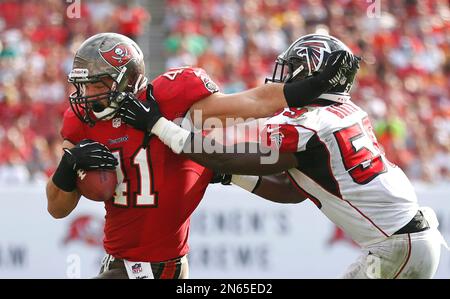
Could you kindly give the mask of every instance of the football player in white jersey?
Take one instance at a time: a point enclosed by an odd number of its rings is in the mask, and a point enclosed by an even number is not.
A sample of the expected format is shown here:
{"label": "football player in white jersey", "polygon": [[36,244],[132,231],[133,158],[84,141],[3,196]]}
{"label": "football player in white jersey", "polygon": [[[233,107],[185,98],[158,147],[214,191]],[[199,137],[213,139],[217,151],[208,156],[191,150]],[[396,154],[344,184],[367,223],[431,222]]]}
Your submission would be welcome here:
{"label": "football player in white jersey", "polygon": [[[205,138],[175,125],[160,115],[157,105],[152,100],[147,104],[151,109],[144,110],[122,111],[124,117],[140,117],[152,124],[147,127],[176,153],[183,153],[195,161],[220,173],[235,174],[227,176],[235,184],[260,196],[276,202],[300,202],[307,198],[313,201],[328,218],[347,233],[363,250],[363,254],[347,271],[344,278],[433,278],[439,263],[441,244],[445,242],[437,228],[438,224],[434,210],[419,207],[413,187],[402,170],[387,160],[374,135],[367,113],[352,102],[349,93],[359,66],[359,59],[352,55],[345,70],[328,91],[319,96],[315,105],[285,109],[266,121],[258,151],[242,153],[225,148],[221,151],[195,153],[196,143],[205,144]],[[349,48],[336,38],[325,35],[314,34],[301,37],[278,57],[271,82],[282,83],[303,80],[320,73],[329,60],[335,59],[332,53],[339,51],[352,52]],[[267,148],[280,155],[274,163],[267,163]],[[284,95],[293,102],[295,97],[287,88]]]}

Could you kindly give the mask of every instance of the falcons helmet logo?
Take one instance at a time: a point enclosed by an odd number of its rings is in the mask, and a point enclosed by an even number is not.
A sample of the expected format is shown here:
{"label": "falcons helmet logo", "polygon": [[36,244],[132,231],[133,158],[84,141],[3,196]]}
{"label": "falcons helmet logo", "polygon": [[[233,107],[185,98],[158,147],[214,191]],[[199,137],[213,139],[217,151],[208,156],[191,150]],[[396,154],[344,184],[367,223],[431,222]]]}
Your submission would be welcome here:
{"label": "falcons helmet logo", "polygon": [[331,54],[331,50],[329,45],[326,41],[316,40],[309,40],[304,42],[299,45],[295,46],[293,50],[297,52],[295,53],[300,57],[306,58],[308,69],[309,74],[307,75],[312,75],[312,73],[318,71],[324,61],[325,53]]}

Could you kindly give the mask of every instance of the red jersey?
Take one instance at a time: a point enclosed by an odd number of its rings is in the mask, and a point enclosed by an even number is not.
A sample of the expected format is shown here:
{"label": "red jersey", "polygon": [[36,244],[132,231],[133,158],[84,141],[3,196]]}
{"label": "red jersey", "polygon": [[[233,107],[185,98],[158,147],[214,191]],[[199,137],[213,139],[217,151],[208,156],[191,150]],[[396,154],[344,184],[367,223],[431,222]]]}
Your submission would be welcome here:
{"label": "red jersey", "polygon": [[[188,238],[191,215],[201,200],[212,176],[212,172],[181,155],[176,155],[155,136],[151,137],[149,145],[145,150],[142,146],[143,133],[122,122],[120,118],[97,122],[94,128],[80,121],[69,108],[65,113],[61,133],[63,138],[75,144],[86,138],[103,143],[111,150],[120,163],[116,168],[119,184],[113,199],[105,202],[106,216],[104,246],[107,253],[115,257],[134,261],[159,262],[185,255],[188,251]],[[219,90],[202,69],[182,68],[170,71],[156,78],[152,83],[154,87],[153,92],[162,113],[166,118],[172,120],[185,114],[194,103]],[[145,91],[138,98],[145,100]]]}

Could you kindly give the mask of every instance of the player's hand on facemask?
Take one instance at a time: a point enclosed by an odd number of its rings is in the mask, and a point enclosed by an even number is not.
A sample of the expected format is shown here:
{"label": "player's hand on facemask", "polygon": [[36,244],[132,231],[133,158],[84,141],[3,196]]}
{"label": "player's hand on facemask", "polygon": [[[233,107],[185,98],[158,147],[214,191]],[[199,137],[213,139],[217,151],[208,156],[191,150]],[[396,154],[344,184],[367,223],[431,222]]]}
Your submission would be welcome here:
{"label": "player's hand on facemask", "polygon": [[356,73],[356,69],[359,68],[359,64],[360,58],[344,50],[333,51],[328,58],[322,71],[316,75],[303,80],[295,80],[284,85],[283,90],[286,101],[289,107],[303,107],[309,105],[314,104],[319,96],[339,84],[344,84],[348,80],[347,76],[352,73]]}
{"label": "player's hand on facemask", "polygon": [[70,192],[74,190],[76,185],[76,172],[81,169],[84,170],[107,169],[113,170],[118,165],[118,161],[106,146],[98,142],[89,139],[85,139],[80,142],[70,149],[64,148],[64,154],[62,157],[57,169],[54,174],[52,179],[57,187],[67,192]]}
{"label": "player's hand on facemask", "polygon": [[[123,101],[118,111],[118,114],[125,123],[139,130],[146,132],[151,132],[151,130],[155,124],[162,116],[160,112],[159,107],[156,101],[153,96],[151,91],[147,93],[147,101],[144,102],[139,100],[131,93],[122,93],[118,96],[123,98],[118,100],[119,102]],[[150,84],[148,88],[152,88]]]}
{"label": "player's hand on facemask", "polygon": [[342,50],[338,50],[331,53],[327,60],[324,68],[322,72],[316,76],[317,79],[328,83],[330,88],[334,87],[339,84],[340,81],[344,79],[348,71],[354,68],[359,68],[359,62],[360,58],[346,51]]}

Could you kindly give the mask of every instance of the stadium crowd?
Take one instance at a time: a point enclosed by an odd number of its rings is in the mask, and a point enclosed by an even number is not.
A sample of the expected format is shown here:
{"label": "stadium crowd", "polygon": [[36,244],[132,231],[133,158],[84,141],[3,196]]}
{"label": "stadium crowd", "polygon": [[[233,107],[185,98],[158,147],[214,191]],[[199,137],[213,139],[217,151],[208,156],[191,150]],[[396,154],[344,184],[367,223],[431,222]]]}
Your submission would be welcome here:
{"label": "stadium crowd", "polygon": [[[411,179],[435,182],[450,181],[450,55],[450,13],[448,0],[394,0],[390,1],[340,0],[244,0],[167,0],[165,23],[167,34],[165,42],[167,68],[188,65],[197,65],[204,68],[227,94],[264,83],[264,78],[272,74],[275,57],[299,36],[313,32],[328,33],[334,35],[349,45],[363,60],[353,92],[353,100],[369,112],[379,140],[390,160],[403,168]],[[135,37],[141,34],[142,25],[151,15],[142,8],[101,0],[81,1],[81,19],[69,19],[66,14],[67,2],[56,0],[7,1],[0,2],[0,182],[39,180],[50,174],[59,160],[59,128],[63,112],[68,106],[67,98],[70,90],[66,77],[71,65],[74,50],[81,40],[97,32],[114,31]]]}

